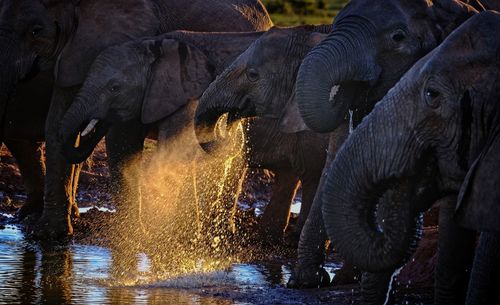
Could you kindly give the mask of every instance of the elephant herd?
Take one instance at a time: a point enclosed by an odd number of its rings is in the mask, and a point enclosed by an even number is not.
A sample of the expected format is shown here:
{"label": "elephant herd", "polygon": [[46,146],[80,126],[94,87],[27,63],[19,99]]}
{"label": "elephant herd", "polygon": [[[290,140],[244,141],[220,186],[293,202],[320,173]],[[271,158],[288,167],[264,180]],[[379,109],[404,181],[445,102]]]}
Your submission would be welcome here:
{"label": "elephant herd", "polygon": [[[435,275],[435,304],[498,304],[500,257],[500,115],[500,14],[499,0],[352,0],[338,13],[332,25],[275,27],[260,0],[119,0],[1,0],[0,5],[0,141],[7,146],[17,160],[29,198],[16,215],[17,219],[35,219],[33,236],[40,239],[60,239],[72,234],[71,218],[78,214],[75,197],[81,165],[104,136],[114,189],[139,188],[139,183],[125,183],[125,163],[141,154],[148,132],[157,131],[159,143],[166,143],[182,129],[192,129],[193,143],[210,153],[222,144],[215,135],[219,118],[228,112],[228,123],[248,118],[249,166],[267,168],[276,173],[274,193],[260,224],[263,238],[280,241],[288,220],[289,207],[300,180],[303,192],[301,213],[293,236],[298,240],[298,259],[287,287],[306,288],[331,285],[329,275],[323,268],[327,238],[346,261],[340,273],[350,277],[354,269],[360,270],[363,304],[389,304],[392,278],[414,253],[422,233],[422,214],[439,200],[439,252]],[[116,192],[117,209],[138,205],[140,191]],[[46,146],[45,163],[39,148],[43,140]]]}

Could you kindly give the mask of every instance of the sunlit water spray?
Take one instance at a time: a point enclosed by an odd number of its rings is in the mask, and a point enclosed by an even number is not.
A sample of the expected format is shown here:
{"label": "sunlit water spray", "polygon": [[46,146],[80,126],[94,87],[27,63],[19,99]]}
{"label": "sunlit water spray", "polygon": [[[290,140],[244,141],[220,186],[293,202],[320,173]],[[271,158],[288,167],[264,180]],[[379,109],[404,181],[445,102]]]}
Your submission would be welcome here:
{"label": "sunlit water spray", "polygon": [[[194,273],[199,274],[229,268],[232,264],[250,260],[253,256],[246,246],[249,232],[241,229],[242,221],[237,219],[237,209],[236,202],[245,173],[245,122],[226,128],[227,115],[217,122],[216,132],[221,146],[213,153],[208,154],[201,150],[197,142],[192,125],[188,126],[177,136],[161,144],[157,152],[147,154],[142,160],[130,161],[129,168],[140,168],[140,177],[135,174],[126,175],[127,183],[132,191],[140,180],[142,203],[140,209],[127,209],[127,213],[118,213],[117,218],[108,228],[113,251],[113,269],[114,279],[107,284],[114,285],[143,285],[152,282]],[[151,266],[147,272],[138,273],[138,253],[145,253]]]}

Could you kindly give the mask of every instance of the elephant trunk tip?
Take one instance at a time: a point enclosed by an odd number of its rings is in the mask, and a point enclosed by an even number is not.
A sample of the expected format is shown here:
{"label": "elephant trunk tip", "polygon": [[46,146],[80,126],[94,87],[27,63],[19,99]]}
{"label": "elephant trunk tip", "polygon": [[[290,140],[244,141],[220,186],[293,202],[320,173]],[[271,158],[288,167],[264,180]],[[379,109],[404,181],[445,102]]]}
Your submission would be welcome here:
{"label": "elephant trunk tip", "polygon": [[204,151],[209,152],[213,152],[220,144],[217,139],[218,137],[219,128],[230,129],[233,124],[243,118],[255,116],[256,112],[255,107],[250,102],[246,101],[241,107],[231,107],[226,105],[222,106],[216,106],[209,108],[198,108],[195,117],[195,131],[198,142]]}
{"label": "elephant trunk tip", "polygon": [[210,111],[208,112],[201,112],[196,114],[195,121],[195,131],[196,137],[200,146],[205,152],[210,153],[214,151],[216,146],[215,128],[218,120],[219,120],[219,116]]}
{"label": "elephant trunk tip", "polygon": [[83,162],[90,156],[95,147],[104,136],[109,128],[110,127],[108,123],[96,119],[86,120],[80,124],[76,123],[72,126],[64,120],[62,127],[60,130],[60,136],[62,143],[62,154],[69,163],[76,164]]}

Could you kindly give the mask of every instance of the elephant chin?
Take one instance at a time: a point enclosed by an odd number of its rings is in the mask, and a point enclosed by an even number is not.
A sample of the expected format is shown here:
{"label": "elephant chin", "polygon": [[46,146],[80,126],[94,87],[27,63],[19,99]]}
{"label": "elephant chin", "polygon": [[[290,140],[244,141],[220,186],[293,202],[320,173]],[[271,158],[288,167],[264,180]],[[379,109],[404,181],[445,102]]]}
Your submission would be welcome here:
{"label": "elephant chin", "polygon": [[87,124],[83,124],[79,131],[75,132],[63,142],[63,146],[62,151],[64,157],[69,163],[76,164],[84,162],[92,153],[94,149],[107,132],[110,126],[111,125],[104,121],[99,121],[92,131],[87,135],[83,137],[80,136],[78,145],[75,145],[76,142],[80,133],[84,129]]}

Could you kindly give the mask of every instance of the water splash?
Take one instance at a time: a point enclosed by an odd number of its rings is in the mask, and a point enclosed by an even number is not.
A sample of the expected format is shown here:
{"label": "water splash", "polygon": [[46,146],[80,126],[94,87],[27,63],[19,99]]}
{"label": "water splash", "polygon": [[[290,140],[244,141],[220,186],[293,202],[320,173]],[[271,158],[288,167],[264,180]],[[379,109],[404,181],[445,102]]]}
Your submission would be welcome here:
{"label": "water splash", "polygon": [[[202,151],[198,144],[192,126],[186,128],[175,137],[160,145],[157,152],[148,154],[143,159],[133,158],[127,166],[126,179],[129,192],[139,182],[141,186],[141,200],[135,203],[133,208],[118,208],[117,217],[107,228],[113,251],[113,285],[144,285],[148,282],[171,278],[186,274],[211,272],[228,268],[233,264],[251,259],[252,253],[245,246],[249,234],[240,229],[241,221],[237,221],[237,200],[246,171],[245,152],[245,123],[237,123],[232,126],[227,126],[227,116],[223,116],[216,125],[217,138],[220,144],[214,153],[208,154]],[[151,267],[146,277],[136,272],[138,264],[137,253],[145,253],[149,260]],[[121,194],[130,198],[139,198],[136,193]]]}

